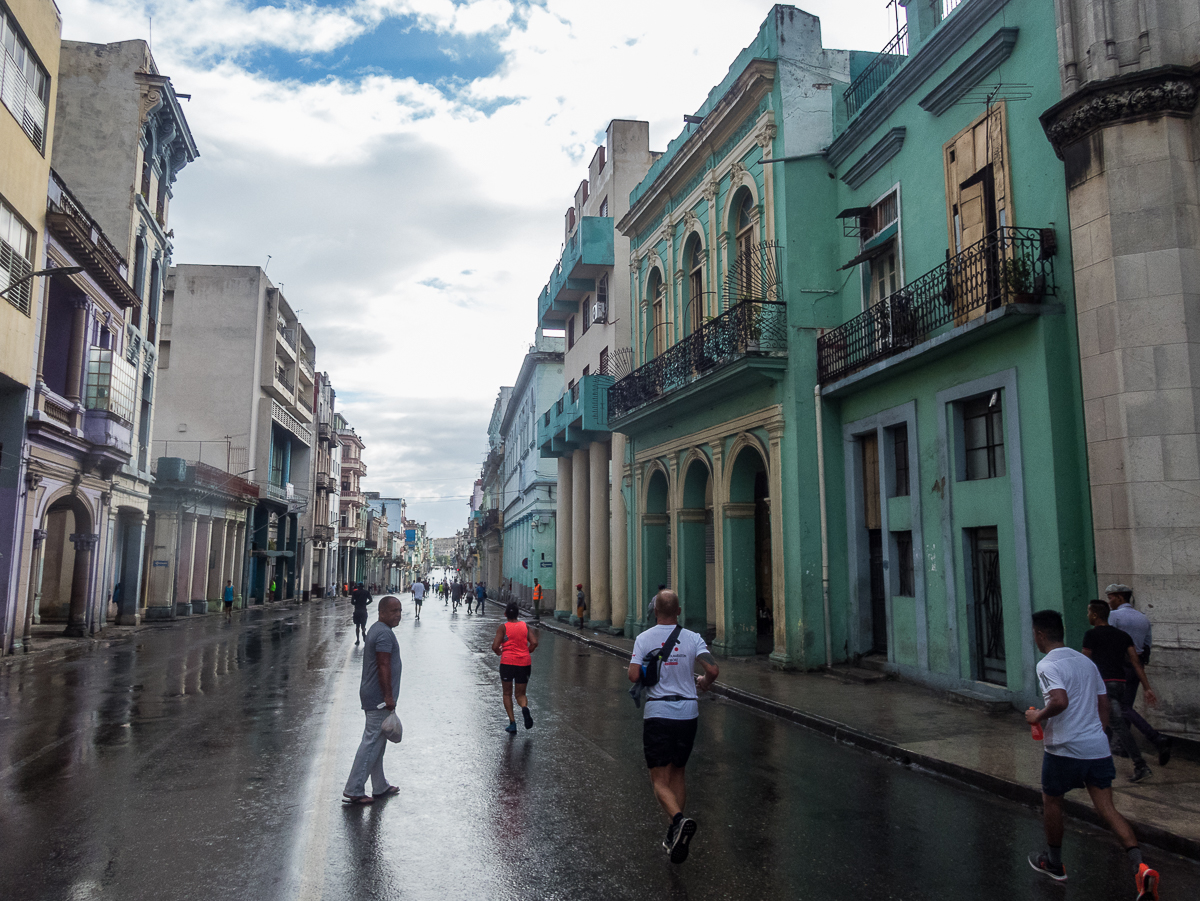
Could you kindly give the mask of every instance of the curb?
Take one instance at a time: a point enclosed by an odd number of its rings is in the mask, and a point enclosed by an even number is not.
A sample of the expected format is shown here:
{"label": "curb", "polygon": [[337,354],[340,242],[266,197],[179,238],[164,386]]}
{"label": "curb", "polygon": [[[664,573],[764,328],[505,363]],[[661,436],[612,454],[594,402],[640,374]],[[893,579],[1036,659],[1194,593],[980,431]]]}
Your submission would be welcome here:
{"label": "curb", "polygon": [[[905,749],[887,739],[734,687],[718,683],[709,689],[710,693],[819,733],[833,740],[883,756],[905,767],[923,770],[990,793],[1030,808],[1040,808],[1042,799],[1039,789]],[[1126,818],[1140,840],[1174,854],[1200,862],[1200,842],[1168,831],[1152,824]],[[537,623],[539,627],[555,632],[624,660],[627,652],[604,643],[543,619]],[[1064,798],[1064,810],[1074,818],[1107,831],[1107,825],[1093,807]]]}

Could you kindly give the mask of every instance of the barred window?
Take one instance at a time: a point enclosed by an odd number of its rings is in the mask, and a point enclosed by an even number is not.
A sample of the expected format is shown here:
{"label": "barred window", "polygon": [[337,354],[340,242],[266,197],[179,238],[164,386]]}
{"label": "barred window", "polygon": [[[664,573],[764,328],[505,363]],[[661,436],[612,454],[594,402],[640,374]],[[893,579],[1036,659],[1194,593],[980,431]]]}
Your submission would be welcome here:
{"label": "barred window", "polygon": [[33,270],[32,264],[34,252],[35,234],[4,201],[0,200],[0,291],[12,287],[3,296],[7,301],[27,315],[30,311],[31,281],[23,281]]}
{"label": "barred window", "polygon": [[0,3],[0,43],[4,47],[0,58],[0,99],[40,153],[45,150],[45,132],[50,85],[49,76],[23,37],[14,17]]}

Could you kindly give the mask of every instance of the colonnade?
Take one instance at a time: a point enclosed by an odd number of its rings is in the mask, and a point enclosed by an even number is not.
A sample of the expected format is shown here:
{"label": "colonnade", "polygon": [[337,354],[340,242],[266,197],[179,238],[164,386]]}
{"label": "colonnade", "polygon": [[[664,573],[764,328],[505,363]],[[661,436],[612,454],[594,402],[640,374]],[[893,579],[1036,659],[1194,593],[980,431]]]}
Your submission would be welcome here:
{"label": "colonnade", "polygon": [[226,581],[232,581],[236,599],[243,598],[242,583],[244,577],[246,520],[187,513],[156,511],[155,517],[153,558],[150,562],[150,582],[146,611],[147,619],[164,619],[208,612],[210,604],[221,604]]}
{"label": "colonnade", "polygon": [[556,527],[556,612],[567,617],[575,612],[577,585],[582,585],[588,605],[587,619],[593,625],[623,624],[628,606],[626,567],[625,507],[620,491],[611,491],[610,458],[618,461],[614,471],[619,485],[625,452],[625,437],[613,432],[610,441],[594,441],[558,459]]}

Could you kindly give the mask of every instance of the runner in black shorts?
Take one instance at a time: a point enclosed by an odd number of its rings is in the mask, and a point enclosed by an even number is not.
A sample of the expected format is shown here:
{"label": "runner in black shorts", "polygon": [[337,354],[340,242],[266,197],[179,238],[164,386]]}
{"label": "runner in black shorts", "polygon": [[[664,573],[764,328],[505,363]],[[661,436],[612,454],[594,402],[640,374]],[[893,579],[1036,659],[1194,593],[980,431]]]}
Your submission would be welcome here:
{"label": "runner in black shorts", "polygon": [[500,677],[502,682],[503,702],[509,721],[505,731],[511,734],[517,733],[513,704],[513,686],[516,685],[516,700],[521,709],[525,729],[532,729],[533,723],[526,695],[526,687],[531,673],[531,655],[538,645],[538,633],[528,628],[527,624],[519,621],[519,605],[511,601],[506,607],[506,622],[498,626],[491,649],[500,656]]}
{"label": "runner in black shorts", "polygon": [[[699,713],[697,692],[707,690],[719,675],[719,668],[701,636],[679,625],[680,604],[676,592],[662,588],[655,597],[657,625],[641,633],[636,640],[628,672],[629,680],[635,684],[642,680],[644,661],[647,655],[670,644],[664,655],[658,682],[646,690],[643,737],[644,753],[656,798],[671,821],[663,845],[673,863],[681,863],[687,858],[690,842],[697,830],[697,822],[683,814],[686,798],[685,769],[696,737]],[[705,672],[701,677],[694,674],[697,662]]]}

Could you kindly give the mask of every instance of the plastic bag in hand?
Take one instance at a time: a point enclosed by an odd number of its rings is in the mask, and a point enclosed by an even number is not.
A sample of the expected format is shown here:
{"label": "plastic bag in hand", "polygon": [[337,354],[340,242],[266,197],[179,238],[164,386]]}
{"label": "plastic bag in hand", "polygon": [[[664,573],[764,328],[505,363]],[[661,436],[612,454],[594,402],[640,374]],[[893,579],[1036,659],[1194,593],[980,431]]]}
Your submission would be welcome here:
{"label": "plastic bag in hand", "polygon": [[394,708],[389,715],[384,721],[381,727],[381,731],[389,741],[397,743],[401,742],[403,734],[403,725]]}

